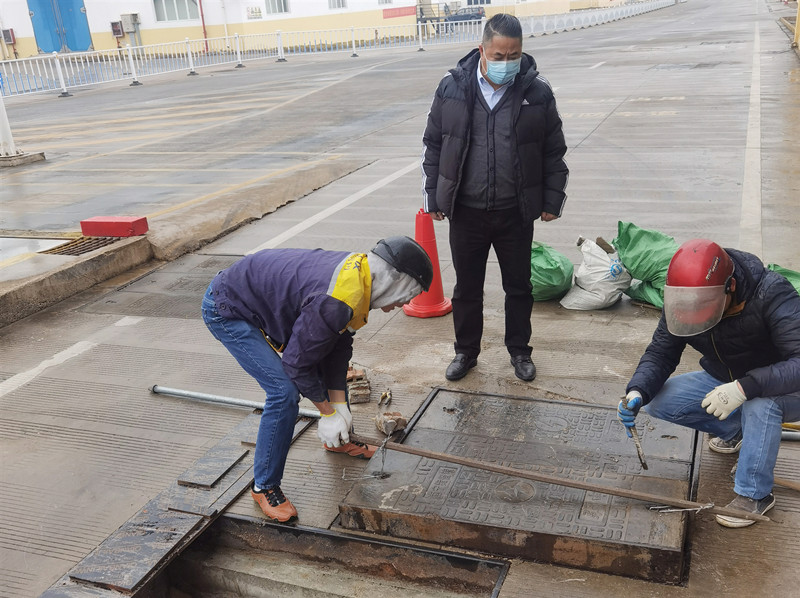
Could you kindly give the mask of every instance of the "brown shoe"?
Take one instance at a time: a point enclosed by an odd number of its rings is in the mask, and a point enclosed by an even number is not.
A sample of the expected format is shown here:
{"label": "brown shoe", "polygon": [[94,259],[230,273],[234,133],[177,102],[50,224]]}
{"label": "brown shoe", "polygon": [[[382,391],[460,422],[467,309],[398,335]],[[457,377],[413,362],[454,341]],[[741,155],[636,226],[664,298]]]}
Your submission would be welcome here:
{"label": "brown shoe", "polygon": [[283,523],[290,521],[298,516],[297,511],[290,501],[286,498],[278,486],[268,490],[261,490],[256,492],[251,484],[251,495],[266,516],[271,520]]}
{"label": "brown shoe", "polygon": [[349,443],[333,448],[323,445],[326,450],[337,453],[344,453],[350,456],[366,459],[370,459],[377,450],[376,446],[354,441],[349,442]]}

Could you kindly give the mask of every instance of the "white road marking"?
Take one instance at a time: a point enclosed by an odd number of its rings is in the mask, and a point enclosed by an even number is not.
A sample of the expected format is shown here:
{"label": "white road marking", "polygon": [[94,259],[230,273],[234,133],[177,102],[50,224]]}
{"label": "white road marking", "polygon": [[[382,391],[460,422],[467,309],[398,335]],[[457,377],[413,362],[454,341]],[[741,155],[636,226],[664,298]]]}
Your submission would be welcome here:
{"label": "white road marking", "polygon": [[131,326],[137,324],[143,320],[144,320],[144,317],[138,316],[125,316],[120,320],[114,323],[115,328],[116,327]]}
{"label": "white road marking", "polygon": [[16,390],[31,381],[51,366],[59,365],[78,355],[79,355],[96,346],[98,344],[88,341],[80,341],[49,358],[43,361],[35,367],[26,371],[17,374],[0,383],[0,398]]}
{"label": "white road marking", "polygon": [[606,61],[602,61],[588,68],[591,70],[599,67],[606,63]]}
{"label": "white road marking", "polygon": [[329,216],[356,202],[360,199],[381,188],[419,167],[419,159],[417,159],[408,165],[351,195],[322,211],[290,228],[283,233],[274,237],[268,241],[249,251],[246,255],[252,254],[264,249],[274,248],[298,234],[323,220]]}
{"label": "white road marking", "polygon": [[750,89],[750,95],[742,190],[739,248],[763,258],[761,177],[761,120],[760,97],[760,36],[757,22],[756,24],[753,47],[753,60]]}
{"label": "white road marking", "polygon": [[125,316],[118,320],[112,325],[97,331],[90,336],[90,340],[79,341],[49,358],[44,360],[32,368],[14,375],[0,383],[0,398],[14,391],[32,381],[50,367],[59,365],[97,346],[101,343],[103,339],[112,327],[134,326],[146,318],[138,316]]}

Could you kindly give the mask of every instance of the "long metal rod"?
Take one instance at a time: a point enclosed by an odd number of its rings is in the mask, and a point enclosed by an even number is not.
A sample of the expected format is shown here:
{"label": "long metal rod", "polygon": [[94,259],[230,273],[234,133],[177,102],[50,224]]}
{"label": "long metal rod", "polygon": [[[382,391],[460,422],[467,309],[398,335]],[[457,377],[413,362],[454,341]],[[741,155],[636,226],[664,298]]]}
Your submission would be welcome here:
{"label": "long metal rod", "polygon": [[[263,403],[248,400],[222,396],[166,387],[157,385],[150,387],[150,391],[156,394],[161,394],[212,403],[243,407],[251,409],[263,409]],[[303,417],[320,418],[320,413],[316,410],[299,408],[299,416]]]}
{"label": "long metal rod", "polygon": [[611,487],[532,472],[509,467],[495,465],[483,462],[418,448],[392,442],[387,442],[386,448],[404,453],[494,472],[510,476],[584,490],[628,498],[651,503],[671,506],[689,510],[703,510],[717,514],[758,521],[770,521],[766,516],[723,507],[718,507],[712,504],[706,504],[619,488]]}

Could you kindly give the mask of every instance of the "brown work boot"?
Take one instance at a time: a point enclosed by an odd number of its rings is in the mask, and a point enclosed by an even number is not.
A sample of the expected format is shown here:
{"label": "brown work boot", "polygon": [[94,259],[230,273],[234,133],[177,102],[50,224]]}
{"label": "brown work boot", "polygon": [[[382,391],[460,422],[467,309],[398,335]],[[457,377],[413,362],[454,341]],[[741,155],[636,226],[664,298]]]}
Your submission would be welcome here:
{"label": "brown work boot", "polygon": [[328,447],[327,445],[323,445],[326,450],[337,453],[344,453],[350,456],[366,459],[370,459],[376,451],[378,447],[357,441],[352,441],[337,447]]}
{"label": "brown work boot", "polygon": [[251,485],[251,495],[266,516],[273,521],[284,523],[296,518],[298,515],[297,511],[290,501],[283,494],[279,486],[266,490],[255,491],[253,485]]}

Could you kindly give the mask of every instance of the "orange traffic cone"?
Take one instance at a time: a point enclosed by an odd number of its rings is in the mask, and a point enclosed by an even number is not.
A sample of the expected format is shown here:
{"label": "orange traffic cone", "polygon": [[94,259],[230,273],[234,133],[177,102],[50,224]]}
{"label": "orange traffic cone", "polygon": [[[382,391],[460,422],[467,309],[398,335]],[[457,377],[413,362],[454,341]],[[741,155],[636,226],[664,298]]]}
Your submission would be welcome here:
{"label": "orange traffic cone", "polygon": [[438,258],[438,254],[432,218],[429,214],[420,209],[416,216],[415,227],[415,239],[429,255],[433,266],[433,277],[430,289],[414,298],[410,303],[402,306],[406,315],[421,318],[441,316],[452,311],[451,300],[443,296],[443,290]]}

